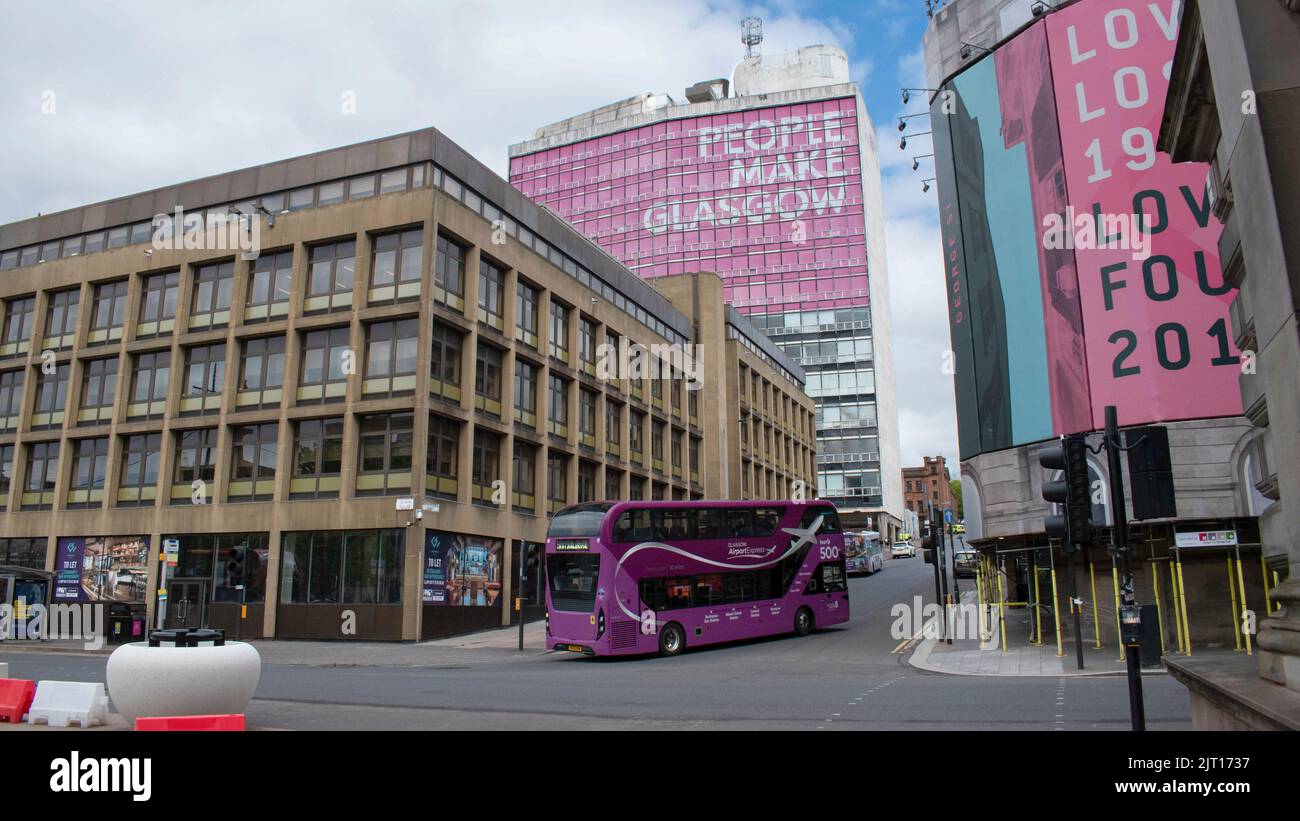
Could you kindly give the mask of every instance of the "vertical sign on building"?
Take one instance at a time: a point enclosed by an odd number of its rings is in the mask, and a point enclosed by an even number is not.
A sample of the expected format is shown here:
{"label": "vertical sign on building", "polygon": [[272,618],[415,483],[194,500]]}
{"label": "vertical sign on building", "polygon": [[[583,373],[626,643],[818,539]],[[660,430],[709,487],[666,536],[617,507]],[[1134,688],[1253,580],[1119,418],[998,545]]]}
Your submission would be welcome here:
{"label": "vertical sign on building", "polygon": [[[1224,281],[1216,249],[1222,227],[1211,213],[1205,163],[1175,164],[1156,147],[1178,28],[1180,3],[1176,0],[1091,0],[1065,8],[1046,19],[1069,200],[1076,214],[1099,215],[1098,234],[1116,238],[1115,247],[1076,248],[1094,428],[1103,426],[1105,405],[1117,405],[1120,425],[1172,419],[1237,415],[1241,412],[1239,359],[1226,313],[1235,290]],[[1120,215],[1138,215],[1151,246],[1144,255],[1124,246]]]}

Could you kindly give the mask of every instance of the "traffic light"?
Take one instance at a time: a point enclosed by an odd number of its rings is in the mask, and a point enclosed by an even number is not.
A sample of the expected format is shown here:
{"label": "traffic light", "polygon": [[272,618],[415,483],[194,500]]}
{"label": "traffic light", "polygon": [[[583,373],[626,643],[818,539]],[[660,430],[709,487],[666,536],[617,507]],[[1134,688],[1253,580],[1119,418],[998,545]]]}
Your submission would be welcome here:
{"label": "traffic light", "polygon": [[1038,451],[1039,466],[1049,470],[1059,470],[1063,472],[1061,479],[1043,483],[1042,496],[1046,501],[1062,506],[1062,514],[1044,517],[1044,527],[1049,537],[1060,539],[1066,553],[1073,553],[1079,546],[1091,543],[1091,514],[1090,482],[1086,457],[1087,445],[1083,435],[1074,435],[1061,438],[1057,444],[1047,446]]}
{"label": "traffic light", "polygon": [[237,587],[245,583],[244,578],[246,570],[246,554],[248,549],[245,545],[231,548],[228,552],[226,567],[227,587]]}

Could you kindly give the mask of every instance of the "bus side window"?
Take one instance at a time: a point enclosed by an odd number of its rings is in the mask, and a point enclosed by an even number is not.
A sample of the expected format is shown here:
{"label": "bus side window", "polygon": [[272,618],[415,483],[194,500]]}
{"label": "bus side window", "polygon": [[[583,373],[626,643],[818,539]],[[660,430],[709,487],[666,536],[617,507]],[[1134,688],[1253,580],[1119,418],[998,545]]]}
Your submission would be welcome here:
{"label": "bus side window", "polygon": [[666,606],[666,598],[665,579],[650,579],[641,581],[640,596],[645,607],[655,611],[663,610]]}
{"label": "bus side window", "polygon": [[841,526],[837,511],[833,507],[825,506],[821,511],[824,517],[823,522],[822,533],[841,533]]}
{"label": "bus side window", "polygon": [[664,609],[675,609],[688,608],[692,606],[691,589],[691,578],[674,578],[663,580],[666,596]]}
{"label": "bus side window", "polygon": [[654,538],[650,523],[650,511],[646,509],[636,509],[623,512],[618,518],[613,529],[613,541],[617,543],[648,541]]}
{"label": "bus side window", "polygon": [[724,577],[723,592],[724,602],[730,604],[751,601],[756,598],[756,587],[755,574],[749,572],[730,573]]}
{"label": "bus side window", "polygon": [[840,523],[835,509],[825,505],[816,505],[808,508],[804,511],[799,526],[802,530],[811,526],[818,516],[822,517],[822,524],[818,533],[840,533]]}
{"label": "bus side window", "polygon": [[758,508],[754,510],[755,528],[753,535],[762,537],[771,536],[776,533],[784,511],[779,508]]}
{"label": "bus side window", "polygon": [[790,585],[806,557],[812,545],[806,543],[802,548],[788,556],[779,563],[778,568],[780,574],[779,585],[775,595],[782,596],[789,592]]}
{"label": "bus side window", "polygon": [[726,538],[742,538],[754,536],[754,530],[752,509],[746,508],[726,509]]}
{"label": "bus side window", "polygon": [[724,511],[720,508],[703,508],[698,511],[697,537],[701,539],[717,539],[724,538]]}
{"label": "bus side window", "polygon": [[669,509],[657,509],[652,512],[652,523],[653,539],[660,541],[679,541],[695,539],[694,510],[671,508]]}

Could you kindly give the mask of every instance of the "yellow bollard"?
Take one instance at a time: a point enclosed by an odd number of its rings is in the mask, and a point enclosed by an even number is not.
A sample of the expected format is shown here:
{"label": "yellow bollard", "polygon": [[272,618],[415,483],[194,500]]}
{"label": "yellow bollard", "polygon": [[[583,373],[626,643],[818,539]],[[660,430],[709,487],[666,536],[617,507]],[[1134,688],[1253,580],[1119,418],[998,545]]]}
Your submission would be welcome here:
{"label": "yellow bollard", "polygon": [[1094,618],[1095,644],[1096,649],[1101,649],[1102,643],[1099,625],[1099,614],[1097,600],[1097,590],[1095,574],[1095,566],[1090,557],[1089,563],[1089,567]]}
{"label": "yellow bollard", "polygon": [[1187,600],[1184,577],[1182,568],[1181,557],[1177,557],[1178,584],[1180,592],[1182,618],[1184,635],[1185,652],[1189,657],[1192,653],[1192,647],[1190,641],[1190,632],[1187,608]]}
{"label": "yellow bollard", "polygon": [[1262,577],[1263,577],[1263,586],[1266,609],[1266,615],[1271,615],[1271,605],[1269,579],[1269,575],[1261,547],[1260,557]]}
{"label": "yellow bollard", "polygon": [[1058,657],[1063,656],[1060,616],[1055,568],[1052,566],[1051,571],[1053,606],[1055,621],[1057,652]]}
{"label": "yellow bollard", "polygon": [[1002,573],[999,568],[997,576],[998,580],[999,608],[1000,637],[1001,647],[1001,652],[1004,656],[1006,652],[1005,608],[1004,605],[1005,597],[1005,593]]}
{"label": "yellow bollard", "polygon": [[1183,655],[1186,651],[1184,646],[1180,608],[1180,601],[1175,564],[1171,556],[1169,566],[1172,604],[1175,621],[1175,635],[1179,653]]}
{"label": "yellow bollard", "polygon": [[1159,583],[1160,576],[1157,563],[1153,560],[1151,564],[1151,573],[1153,581],[1155,602],[1157,607],[1158,627],[1161,644],[1161,651],[1162,655],[1166,653],[1165,637],[1163,627],[1162,607]]}
{"label": "yellow bollard", "polygon": [[982,650],[984,648],[986,632],[985,627],[986,622],[984,609],[987,599],[985,595],[985,564],[984,557],[980,555],[977,566],[977,589],[979,597],[979,603],[980,607],[979,618],[981,645]]}
{"label": "yellow bollard", "polygon": [[1237,601],[1236,581],[1234,577],[1232,558],[1230,554],[1227,557],[1228,578],[1231,606],[1231,623],[1233,628],[1235,649],[1237,651],[1242,651],[1242,646],[1241,637],[1238,631],[1239,623],[1239,612]]}
{"label": "yellow bollard", "polygon": [[1034,569],[1034,601],[1035,633],[1031,645],[1042,645],[1041,624],[1041,600],[1039,580],[1039,569],[1035,564]]}
{"label": "yellow bollard", "polygon": [[1239,549],[1236,552],[1236,567],[1238,583],[1241,591],[1241,605],[1238,617],[1238,621],[1240,625],[1241,632],[1245,642],[1245,648],[1248,656],[1253,656],[1252,641],[1244,617],[1245,613],[1248,608],[1246,600],[1246,593],[1244,585],[1244,578]]}
{"label": "yellow bollard", "polygon": [[1113,564],[1112,570],[1113,582],[1114,606],[1117,641],[1119,648],[1119,660],[1124,661],[1125,657],[1120,624],[1120,601],[1117,566]]}

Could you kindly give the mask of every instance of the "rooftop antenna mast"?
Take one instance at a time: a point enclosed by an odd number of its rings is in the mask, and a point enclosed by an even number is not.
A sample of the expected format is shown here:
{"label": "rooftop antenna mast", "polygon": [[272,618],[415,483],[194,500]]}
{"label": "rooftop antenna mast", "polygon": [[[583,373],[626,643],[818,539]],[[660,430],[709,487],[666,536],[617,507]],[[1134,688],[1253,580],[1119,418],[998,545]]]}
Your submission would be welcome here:
{"label": "rooftop antenna mast", "polygon": [[745,58],[747,59],[759,56],[759,47],[763,39],[761,18],[749,16],[742,19],[741,24],[742,31],[740,40],[746,48]]}

